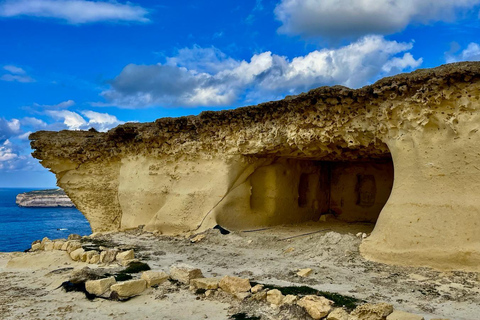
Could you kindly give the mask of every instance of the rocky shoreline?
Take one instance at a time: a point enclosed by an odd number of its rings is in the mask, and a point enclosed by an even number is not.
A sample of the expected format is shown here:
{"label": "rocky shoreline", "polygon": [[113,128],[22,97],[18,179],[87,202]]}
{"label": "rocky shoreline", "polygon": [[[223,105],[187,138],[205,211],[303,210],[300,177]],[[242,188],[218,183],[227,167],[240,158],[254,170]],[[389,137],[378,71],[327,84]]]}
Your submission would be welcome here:
{"label": "rocky shoreline", "polygon": [[75,206],[70,199],[62,189],[49,189],[47,190],[41,190],[22,193],[17,195],[16,200],[16,204],[21,207],[50,208],[55,207],[74,208]]}

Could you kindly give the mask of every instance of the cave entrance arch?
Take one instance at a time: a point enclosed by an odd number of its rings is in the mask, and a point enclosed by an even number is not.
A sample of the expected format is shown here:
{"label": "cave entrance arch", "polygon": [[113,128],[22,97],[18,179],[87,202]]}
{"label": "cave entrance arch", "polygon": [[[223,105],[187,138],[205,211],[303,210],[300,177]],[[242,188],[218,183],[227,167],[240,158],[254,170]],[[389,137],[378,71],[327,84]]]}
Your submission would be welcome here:
{"label": "cave entrance arch", "polygon": [[[394,168],[390,153],[370,158],[366,157],[345,161],[308,158],[280,157],[269,158],[264,164],[256,168],[245,182],[246,187],[240,189],[246,193],[239,192],[223,203],[227,205],[221,208],[222,214],[217,217],[217,222],[223,226],[236,230],[245,230],[259,227],[301,223],[311,221],[336,220],[346,222],[372,223],[372,229],[389,197],[393,186],[394,174]],[[244,202],[238,200],[244,197]]]}

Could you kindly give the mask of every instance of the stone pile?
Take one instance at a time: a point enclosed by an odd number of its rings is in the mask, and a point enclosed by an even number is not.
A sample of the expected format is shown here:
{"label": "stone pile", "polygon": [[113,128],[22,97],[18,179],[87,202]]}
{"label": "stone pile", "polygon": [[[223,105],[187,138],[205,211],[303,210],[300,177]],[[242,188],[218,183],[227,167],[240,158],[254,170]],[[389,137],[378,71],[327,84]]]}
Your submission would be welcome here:
{"label": "stone pile", "polygon": [[[147,288],[160,286],[168,280],[183,286],[189,286],[190,291],[200,294],[207,298],[216,297],[218,292],[223,292],[241,301],[251,301],[268,303],[272,308],[295,306],[302,308],[312,319],[341,320],[425,320],[422,316],[395,310],[392,305],[385,303],[367,303],[359,306],[350,312],[343,308],[335,307],[334,302],[322,296],[312,295],[283,295],[279,289],[269,289],[261,284],[255,284],[253,287],[248,279],[227,275],[223,277],[205,277],[200,269],[186,264],[177,264],[170,267],[170,275],[163,271],[156,271],[152,270],[143,272],[138,279],[117,282],[114,276],[97,280],[90,280],[85,282],[85,288],[88,293],[102,297],[116,297],[121,299],[133,297],[142,294]],[[45,237],[32,243],[31,251],[47,251],[60,250],[64,251],[75,261],[80,261],[93,264],[110,264],[115,262],[121,265],[126,266],[133,261],[139,261],[135,256],[134,250],[121,251],[115,248],[100,247],[101,251],[92,250],[86,251],[82,248],[80,238],[70,235],[68,240],[51,240]],[[303,277],[308,277],[312,271],[311,269],[300,269],[296,275]]]}
{"label": "stone pile", "polygon": [[139,260],[135,258],[135,254],[133,249],[123,251],[113,248],[100,247],[100,251],[94,250],[90,250],[86,251],[82,246],[81,240],[81,236],[72,234],[66,239],[51,240],[46,237],[41,240],[37,240],[33,242],[30,251],[49,251],[58,250],[65,251],[73,261],[85,262],[89,264],[110,264],[115,262],[123,266],[127,266],[133,262],[138,262]]}

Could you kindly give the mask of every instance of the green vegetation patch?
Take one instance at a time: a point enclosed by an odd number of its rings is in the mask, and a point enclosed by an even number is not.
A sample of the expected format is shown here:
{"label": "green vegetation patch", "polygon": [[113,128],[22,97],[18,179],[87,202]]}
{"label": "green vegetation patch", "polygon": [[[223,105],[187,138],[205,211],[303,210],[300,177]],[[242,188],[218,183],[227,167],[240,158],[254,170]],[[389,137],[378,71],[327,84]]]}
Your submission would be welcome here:
{"label": "green vegetation patch", "polygon": [[[277,289],[284,295],[293,295],[300,296],[313,295],[322,296],[334,302],[334,307],[344,307],[350,311],[356,308],[359,304],[365,302],[353,297],[343,295],[336,293],[320,291],[310,287],[306,286],[288,286],[284,287],[267,284],[263,284],[265,289]],[[251,283],[252,287],[258,283],[252,282]]]}

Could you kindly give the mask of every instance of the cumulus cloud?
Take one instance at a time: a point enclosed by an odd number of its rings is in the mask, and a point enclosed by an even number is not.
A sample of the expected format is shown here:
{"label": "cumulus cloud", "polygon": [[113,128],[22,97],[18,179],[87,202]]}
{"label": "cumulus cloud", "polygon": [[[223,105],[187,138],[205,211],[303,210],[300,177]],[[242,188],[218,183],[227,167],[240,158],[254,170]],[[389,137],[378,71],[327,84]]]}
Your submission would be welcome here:
{"label": "cumulus cloud", "polygon": [[[62,122],[66,129],[73,130],[87,130],[92,127],[100,131],[106,131],[122,123],[115,116],[105,113],[100,113],[92,111],[85,111],[81,112],[83,116],[78,113],[72,111],[66,110],[47,110],[46,114],[50,116],[54,119]],[[86,119],[83,117],[84,115]]]}
{"label": "cumulus cloud", "polygon": [[19,133],[20,133],[20,121],[17,119],[7,120],[3,118],[0,118],[0,143],[2,143],[11,137]]}
{"label": "cumulus cloud", "polygon": [[99,1],[77,0],[7,0],[0,4],[0,17],[10,17],[27,16],[45,18],[53,18],[63,20],[71,24],[79,24],[101,22],[105,21],[110,22],[147,22],[150,20],[146,17],[149,12],[143,7],[127,2],[123,4],[116,1]]}
{"label": "cumulus cloud", "polygon": [[438,21],[446,21],[454,19],[458,10],[470,9],[480,3],[480,0],[458,0],[454,1],[448,0],[282,0],[275,9],[275,16],[283,23],[279,29],[280,33],[300,35],[308,37],[340,38],[357,37],[368,34],[389,34],[403,30],[409,23],[428,23]]}
{"label": "cumulus cloud", "polygon": [[462,50],[461,52],[457,54],[451,53],[447,53],[446,55],[446,59],[447,63],[457,62],[462,61],[480,61],[480,45],[476,43],[473,42],[468,45],[466,49]]}
{"label": "cumulus cloud", "polygon": [[[216,49],[207,49],[208,54],[196,47],[192,49],[184,49],[177,57],[167,58],[167,64],[145,65],[128,64],[117,77],[111,81],[111,88],[101,93],[111,105],[129,108],[138,108],[152,106],[215,106],[232,104],[241,99],[246,103],[263,101],[274,98],[280,98],[286,94],[295,94],[318,86],[339,84],[351,87],[360,87],[382,76],[416,68],[422,63],[422,58],[416,59],[408,52],[414,44],[389,41],[380,36],[367,36],[349,45],[335,49],[323,49],[292,59],[266,52],[254,55],[249,61],[238,61],[227,57]],[[220,67],[213,67],[210,63],[220,61]],[[202,58],[193,59],[198,53]]]}

